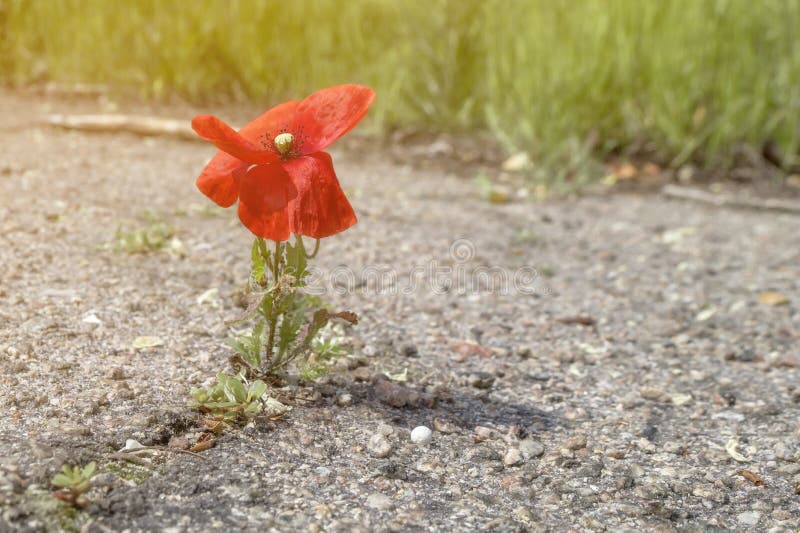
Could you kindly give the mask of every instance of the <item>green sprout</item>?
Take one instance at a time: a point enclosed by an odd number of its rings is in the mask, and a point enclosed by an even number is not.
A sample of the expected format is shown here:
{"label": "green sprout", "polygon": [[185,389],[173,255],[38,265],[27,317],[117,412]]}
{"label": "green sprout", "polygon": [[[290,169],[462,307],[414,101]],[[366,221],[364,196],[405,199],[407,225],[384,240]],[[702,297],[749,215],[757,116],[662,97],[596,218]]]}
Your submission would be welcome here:
{"label": "green sprout", "polygon": [[51,493],[54,497],[71,506],[77,508],[83,508],[89,503],[84,494],[91,489],[91,481],[95,474],[96,467],[96,463],[93,461],[83,467],[64,465],[59,473],[54,476],[51,481],[52,486],[60,487],[58,491]]}
{"label": "green sprout", "polygon": [[128,231],[123,230],[121,226],[117,228],[112,246],[113,251],[134,254],[155,252],[165,249],[177,253],[182,253],[182,244],[178,238],[176,229],[162,222],[152,222],[146,226]]}
{"label": "green sprout", "polygon": [[210,414],[226,423],[248,422],[262,412],[264,408],[263,397],[267,390],[267,386],[263,381],[257,380],[248,384],[242,377],[219,373],[217,377],[217,383],[210,387],[194,389],[191,394],[194,399],[190,406],[198,408],[201,412]]}

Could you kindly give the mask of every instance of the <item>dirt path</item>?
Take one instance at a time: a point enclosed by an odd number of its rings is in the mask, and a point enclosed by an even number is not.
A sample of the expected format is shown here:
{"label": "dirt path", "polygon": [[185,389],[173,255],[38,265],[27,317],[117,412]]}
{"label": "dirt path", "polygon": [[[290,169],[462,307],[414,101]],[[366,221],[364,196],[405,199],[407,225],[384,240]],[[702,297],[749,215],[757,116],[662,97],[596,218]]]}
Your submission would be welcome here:
{"label": "dirt path", "polygon": [[[202,144],[173,140],[59,131],[31,125],[46,110],[95,109],[2,93],[0,101],[0,319],[0,529],[34,530],[84,527],[86,531],[325,530],[563,530],[720,528],[792,531],[800,525],[800,217],[709,208],[650,196],[593,197],[570,202],[490,204],[478,198],[471,176],[457,176],[388,161],[384,154],[334,150],[338,172],[361,219],[354,229],[324,242],[318,263],[335,285],[324,298],[359,313],[362,323],[347,332],[353,356],[307,393],[309,405],[296,407],[286,419],[226,434],[204,457],[159,453],[145,470],[108,460],[129,438],[156,445],[199,432],[193,412],[186,407],[189,391],[226,367],[225,318],[236,310],[231,295],[247,274],[250,237],[238,224],[234,211],[211,208],[192,183],[211,150]],[[101,469],[87,513],[69,518],[47,495],[49,477],[63,464],[99,460]],[[117,227],[140,228],[155,218],[178,231],[181,253],[122,254],[110,248]],[[464,285],[486,273],[524,286],[502,295]],[[435,428],[432,445],[420,449],[409,441],[408,431],[419,424]],[[395,268],[396,290],[377,291],[374,266]],[[137,351],[131,343],[139,336],[158,336],[163,345]],[[764,290],[781,294],[788,303],[773,306],[758,299]],[[197,301],[208,289],[218,289],[218,307]],[[342,295],[349,276],[338,265],[352,268],[356,288]],[[741,469],[759,474],[763,487],[742,476]]]}

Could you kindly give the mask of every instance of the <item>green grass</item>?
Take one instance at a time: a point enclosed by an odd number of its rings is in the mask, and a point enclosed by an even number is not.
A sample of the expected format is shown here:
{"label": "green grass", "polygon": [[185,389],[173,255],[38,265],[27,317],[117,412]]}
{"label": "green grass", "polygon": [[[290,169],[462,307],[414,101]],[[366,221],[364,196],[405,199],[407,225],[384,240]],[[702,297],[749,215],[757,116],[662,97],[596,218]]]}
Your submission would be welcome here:
{"label": "green grass", "polygon": [[372,85],[380,96],[371,115],[372,125],[379,128],[403,125],[443,130],[491,129],[509,149],[526,149],[539,159],[558,152],[586,150],[601,156],[614,152],[645,152],[657,160],[675,165],[691,160],[713,164],[728,161],[742,143],[757,145],[773,138],[796,162],[800,141],[800,1],[788,0],[411,0],[403,2],[392,0],[194,0],[190,3],[173,0],[0,0],[0,73],[14,85],[38,81],[97,82],[138,90],[144,97],[178,96],[210,105],[232,97],[269,104],[336,83],[357,82]]}

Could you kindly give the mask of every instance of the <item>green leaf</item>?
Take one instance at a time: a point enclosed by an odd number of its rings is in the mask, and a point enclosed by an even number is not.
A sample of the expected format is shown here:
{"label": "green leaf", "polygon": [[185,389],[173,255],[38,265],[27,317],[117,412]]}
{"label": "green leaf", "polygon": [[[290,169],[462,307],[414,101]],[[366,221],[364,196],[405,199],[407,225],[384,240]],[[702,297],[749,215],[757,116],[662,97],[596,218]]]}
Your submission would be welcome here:
{"label": "green leaf", "polygon": [[73,482],[72,478],[64,474],[60,473],[52,477],[51,483],[56,486],[63,487],[67,487],[72,486]]}
{"label": "green leaf", "polygon": [[295,241],[294,245],[286,242],[286,253],[287,273],[293,275],[297,281],[296,286],[302,286],[302,281],[307,273],[307,256],[302,239],[298,236]]}
{"label": "green leaf", "polygon": [[266,250],[262,245],[264,240],[258,238],[254,240],[251,250],[251,269],[253,278],[259,281],[265,277],[266,262],[265,257],[262,253],[262,249]]}
{"label": "green leaf", "polygon": [[251,383],[249,387],[248,394],[248,401],[252,402],[259,399],[267,391],[267,386],[262,380],[258,380]]}
{"label": "green leaf", "polygon": [[95,471],[96,467],[96,462],[92,461],[87,465],[83,468],[82,475],[85,478],[91,478],[93,475]]}
{"label": "green leaf", "polygon": [[223,383],[223,389],[226,396],[231,402],[244,403],[247,401],[247,392],[244,386],[240,380],[231,376],[226,376],[225,380]]}

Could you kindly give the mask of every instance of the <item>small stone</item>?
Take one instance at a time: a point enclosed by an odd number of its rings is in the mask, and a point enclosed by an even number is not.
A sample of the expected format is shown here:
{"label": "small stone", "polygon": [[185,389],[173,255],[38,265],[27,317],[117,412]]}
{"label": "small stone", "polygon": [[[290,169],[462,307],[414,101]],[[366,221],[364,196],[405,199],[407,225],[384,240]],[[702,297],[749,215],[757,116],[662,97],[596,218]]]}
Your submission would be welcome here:
{"label": "small stone", "polygon": [[380,433],[376,433],[369,438],[367,449],[371,455],[377,458],[384,458],[389,456],[392,451],[392,445],[384,435]]}
{"label": "small stone", "polygon": [[523,461],[523,456],[520,450],[516,448],[509,448],[504,457],[503,460],[504,465],[507,467],[515,466],[521,464]]}
{"label": "small stone", "polygon": [[394,461],[390,461],[382,463],[378,468],[378,470],[382,476],[388,479],[408,480],[408,475],[404,466]]}
{"label": "small stone", "polygon": [[381,402],[390,406],[399,408],[405,406],[410,403],[409,391],[405,388],[392,382],[381,379],[377,381],[374,387],[374,390],[377,397]]}
{"label": "small stone", "polygon": [[355,369],[352,373],[353,379],[358,382],[368,382],[372,380],[372,371],[367,367],[360,367]]}
{"label": "small stone", "polygon": [[640,393],[641,397],[647,400],[656,401],[664,401],[665,397],[669,400],[672,399],[661,390],[657,388],[653,387],[640,387]]}
{"label": "small stone", "polygon": [[577,435],[568,439],[564,446],[569,450],[577,450],[585,448],[587,445],[587,439],[585,435]]}
{"label": "small stone", "polygon": [[467,379],[468,384],[474,388],[483,389],[490,389],[494,383],[495,378],[492,374],[485,372],[476,372],[469,375]]}
{"label": "small stone", "polygon": [[190,448],[191,444],[189,440],[183,437],[176,436],[172,436],[167,444],[169,448],[185,450]]}
{"label": "small stone", "polygon": [[755,526],[759,521],[761,517],[760,513],[756,511],[750,511],[748,512],[744,512],[737,515],[737,521],[741,524],[747,526]]}
{"label": "small stone", "polygon": [[649,454],[655,453],[657,450],[656,446],[650,441],[645,438],[640,438],[636,443],[637,447],[642,451]]}
{"label": "small stone", "polygon": [[127,439],[124,447],[118,451],[123,452],[129,452],[138,450],[146,448],[141,443],[134,439]]}
{"label": "small stone", "polygon": [[334,362],[334,367],[338,370],[348,371],[353,370],[361,366],[358,359],[351,357],[341,357]]}
{"label": "small stone", "polygon": [[728,499],[727,494],[720,489],[710,485],[700,484],[702,485],[697,485],[693,488],[692,493],[695,496],[714,503],[721,504],[727,503]]}
{"label": "small stone", "polygon": [[513,513],[516,519],[525,524],[530,524],[534,520],[534,516],[528,508],[523,506],[521,506],[514,509]]}
{"label": "small stone", "polygon": [[419,352],[417,346],[411,343],[403,345],[401,352],[405,357],[419,357]]}
{"label": "small stone", "polygon": [[424,426],[416,426],[411,432],[410,437],[412,442],[419,445],[425,445],[429,444],[432,440],[432,431],[428,427]]}
{"label": "small stone", "polygon": [[433,429],[440,433],[447,434],[456,433],[460,430],[456,425],[449,421],[445,419],[439,418],[435,418],[433,422]]}
{"label": "small stone", "polygon": [[481,462],[498,461],[503,460],[499,453],[492,449],[484,446],[478,446],[471,449],[466,452],[465,457],[468,461],[476,463]]}
{"label": "small stone", "polygon": [[482,426],[476,426],[474,432],[475,430],[475,435],[473,439],[476,443],[483,442],[492,439],[496,437],[496,432],[490,428]]}
{"label": "small stone", "polygon": [[394,504],[390,497],[379,493],[372,493],[367,499],[367,506],[379,510],[390,510],[394,508]]}
{"label": "small stone", "polygon": [[536,440],[532,439],[523,439],[519,444],[519,448],[524,458],[527,459],[534,457],[539,457],[543,455],[545,450],[544,445],[540,442]]}
{"label": "small stone", "polygon": [[114,380],[124,380],[128,378],[122,368],[117,367],[110,370],[107,374],[107,378]]}
{"label": "small stone", "polygon": [[352,395],[348,393],[344,393],[344,394],[339,395],[336,400],[338,405],[342,407],[346,407],[352,405],[353,401]]}
{"label": "small stone", "polygon": [[683,448],[679,443],[673,441],[669,441],[664,443],[663,448],[662,446],[663,451],[667,453],[678,454],[682,452]]}

